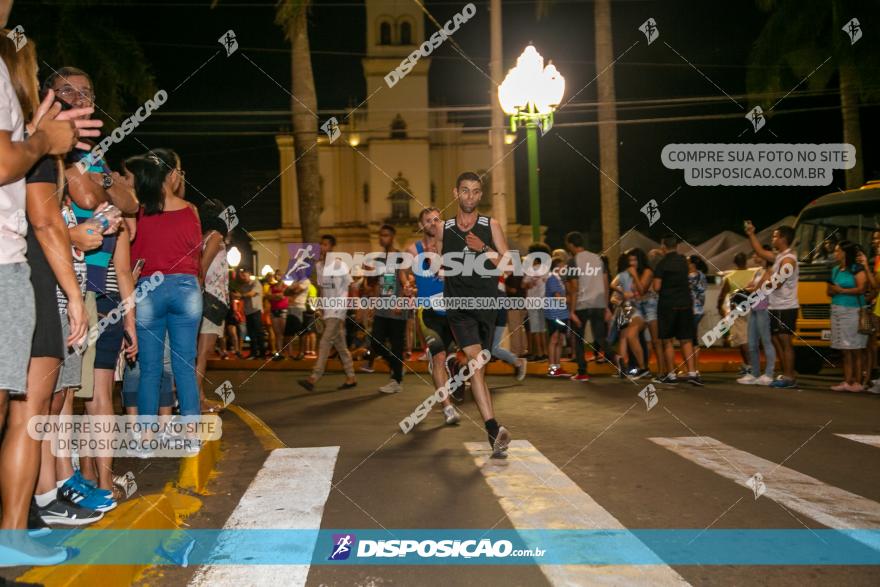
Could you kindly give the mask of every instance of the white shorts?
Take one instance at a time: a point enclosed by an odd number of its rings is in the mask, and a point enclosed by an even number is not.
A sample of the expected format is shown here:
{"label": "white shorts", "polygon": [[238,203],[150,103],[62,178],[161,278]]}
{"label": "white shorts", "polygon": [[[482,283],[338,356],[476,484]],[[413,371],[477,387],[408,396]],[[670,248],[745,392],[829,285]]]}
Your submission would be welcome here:
{"label": "white shorts", "polygon": [[224,330],[224,325],[222,324],[218,325],[203,317],[201,323],[200,327],[199,334],[214,334],[222,337]]}
{"label": "white shorts", "polygon": [[546,326],[544,314],[544,309],[530,309],[528,312],[528,331],[531,333],[541,333],[546,332]]}

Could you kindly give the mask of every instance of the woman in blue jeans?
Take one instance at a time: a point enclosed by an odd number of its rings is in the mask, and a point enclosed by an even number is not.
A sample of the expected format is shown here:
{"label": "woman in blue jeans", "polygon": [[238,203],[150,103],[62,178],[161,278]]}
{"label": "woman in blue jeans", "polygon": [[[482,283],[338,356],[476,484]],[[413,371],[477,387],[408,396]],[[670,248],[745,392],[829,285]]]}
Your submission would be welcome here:
{"label": "woman in blue jeans", "polygon": [[163,366],[164,342],[167,334],[170,341],[172,370],[177,390],[180,414],[184,416],[200,416],[199,395],[195,368],[197,336],[202,314],[202,292],[198,281],[201,249],[201,227],[195,206],[184,199],[185,175],[178,155],[169,149],[155,149],[144,155],[131,158],[125,161],[127,172],[134,174],[134,185],[141,207],[137,215],[137,233],[132,245],[132,257],[146,259],[136,292],[137,328],[141,374],[137,395],[138,415],[155,417],[158,413]]}
{"label": "woman in blue jeans", "polygon": [[[752,307],[748,319],[748,345],[751,367],[751,373],[737,379],[738,383],[746,385],[761,385],[768,386],[773,382],[773,378],[776,356],[775,349],[772,343],[769,310],[769,298],[762,294],[759,302]],[[761,266],[745,289],[750,292],[760,291],[762,286],[771,276],[773,263],[754,254],[753,261]],[[759,376],[754,375],[760,373],[760,349],[759,345],[763,346],[765,355],[765,366],[764,373]],[[765,250],[770,250],[769,246],[765,246]],[[742,316],[736,319],[746,319]]]}

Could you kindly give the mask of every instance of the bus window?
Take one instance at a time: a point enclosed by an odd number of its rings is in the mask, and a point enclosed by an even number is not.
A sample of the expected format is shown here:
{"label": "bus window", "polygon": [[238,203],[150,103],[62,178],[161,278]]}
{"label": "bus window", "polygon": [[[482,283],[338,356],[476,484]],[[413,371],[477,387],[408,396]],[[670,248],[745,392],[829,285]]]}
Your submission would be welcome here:
{"label": "bus window", "polygon": [[880,226],[880,217],[874,214],[861,214],[855,213],[836,215],[830,215],[801,219],[796,230],[795,242],[801,263],[808,264],[833,264],[835,261],[833,252],[836,245],[844,239],[858,244],[866,251],[870,251],[873,232]]}

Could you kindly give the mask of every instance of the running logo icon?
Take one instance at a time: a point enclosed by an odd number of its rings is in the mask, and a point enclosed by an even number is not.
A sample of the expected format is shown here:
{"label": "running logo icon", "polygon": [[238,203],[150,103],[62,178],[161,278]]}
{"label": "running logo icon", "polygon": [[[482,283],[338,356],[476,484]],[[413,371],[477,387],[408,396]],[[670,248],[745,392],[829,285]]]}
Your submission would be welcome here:
{"label": "running logo icon", "polygon": [[857,18],[852,18],[842,29],[849,37],[852,45],[854,45],[858,40],[862,38],[863,34],[862,29],[860,23]]}
{"label": "running logo icon", "polygon": [[7,38],[12,40],[17,52],[21,50],[27,43],[27,38],[23,26],[17,25],[7,34]]}
{"label": "running logo icon", "polygon": [[226,224],[228,231],[231,231],[239,222],[236,209],[233,205],[229,205],[220,215],[221,220]]}
{"label": "running logo icon", "polygon": [[219,38],[218,41],[224,49],[228,57],[238,50],[238,45],[237,38],[234,32],[234,30],[230,29]]}
{"label": "running logo icon", "polygon": [[638,395],[645,402],[647,410],[645,411],[649,411],[656,406],[659,401],[659,399],[656,393],[656,389],[653,384],[649,384],[644,388],[642,389]]}
{"label": "running logo icon", "polygon": [[316,243],[296,243],[294,244],[288,244],[288,249],[289,263],[283,279],[285,281],[300,281],[309,277],[312,271],[313,265],[318,257],[320,246]]}
{"label": "running logo icon", "polygon": [[223,406],[226,407],[235,399],[235,394],[231,382],[228,380],[222,383],[214,392],[220,397],[223,402]]}
{"label": "running logo icon", "polygon": [[640,210],[647,218],[649,222],[649,226],[652,226],[660,217],[659,207],[655,199],[650,199]]}
{"label": "running logo icon", "polygon": [[333,534],[333,548],[330,555],[327,560],[339,561],[340,560],[347,560],[349,557],[356,541],[356,537],[352,534]]}
{"label": "running logo icon", "polygon": [[752,125],[756,134],[766,124],[766,120],[761,107],[756,105],[745,117]]}
{"label": "running logo icon", "polygon": [[763,480],[763,477],[761,473],[756,473],[746,481],[746,486],[753,490],[755,501],[762,495],[766,492],[766,486]]}
{"label": "running logo icon", "polygon": [[336,117],[331,117],[320,126],[321,130],[325,132],[329,139],[330,143],[333,143],[341,134]]}
{"label": "running logo icon", "polygon": [[656,22],[653,18],[649,18],[638,28],[645,36],[649,45],[659,37],[659,29],[657,26]]}

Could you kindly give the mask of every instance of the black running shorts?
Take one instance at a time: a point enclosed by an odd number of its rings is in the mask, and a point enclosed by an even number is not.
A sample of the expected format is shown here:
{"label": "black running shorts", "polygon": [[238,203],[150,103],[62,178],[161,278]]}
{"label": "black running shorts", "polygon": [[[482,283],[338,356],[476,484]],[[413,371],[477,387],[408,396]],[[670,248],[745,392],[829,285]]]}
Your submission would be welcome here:
{"label": "black running shorts", "polygon": [[447,317],[450,328],[457,344],[463,349],[468,346],[478,344],[481,348],[491,352],[497,314],[497,310],[448,310]]}
{"label": "black running shorts", "polygon": [[658,310],[658,333],[660,339],[676,339],[680,341],[692,341],[696,335],[696,330],[693,311],[691,308],[666,308],[660,307]]}
{"label": "black running shorts", "polygon": [[772,334],[782,334],[793,335],[796,329],[798,314],[798,307],[793,309],[769,310],[770,322],[770,329]]}
{"label": "black running shorts", "polygon": [[428,308],[419,309],[419,325],[426,342],[427,347],[433,357],[446,351],[454,340],[452,334],[446,315],[442,315]]}

